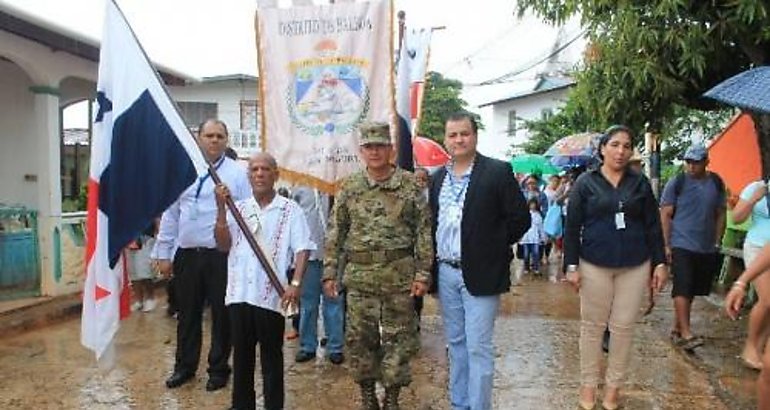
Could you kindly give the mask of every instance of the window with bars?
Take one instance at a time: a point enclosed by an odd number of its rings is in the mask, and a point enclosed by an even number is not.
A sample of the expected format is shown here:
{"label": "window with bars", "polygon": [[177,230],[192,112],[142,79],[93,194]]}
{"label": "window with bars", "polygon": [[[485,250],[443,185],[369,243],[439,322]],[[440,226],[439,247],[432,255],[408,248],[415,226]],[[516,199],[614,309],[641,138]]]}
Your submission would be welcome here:
{"label": "window with bars", "polygon": [[510,137],[511,136],[516,134],[517,126],[517,114],[516,110],[510,110],[508,113],[508,124],[507,133]]}
{"label": "window with bars", "polygon": [[240,129],[247,131],[257,131],[259,118],[258,117],[258,105],[256,100],[240,100]]}
{"label": "window with bars", "polygon": [[183,118],[187,126],[192,129],[196,129],[204,121],[211,118],[218,118],[218,104],[209,102],[200,102],[182,101],[177,103]]}

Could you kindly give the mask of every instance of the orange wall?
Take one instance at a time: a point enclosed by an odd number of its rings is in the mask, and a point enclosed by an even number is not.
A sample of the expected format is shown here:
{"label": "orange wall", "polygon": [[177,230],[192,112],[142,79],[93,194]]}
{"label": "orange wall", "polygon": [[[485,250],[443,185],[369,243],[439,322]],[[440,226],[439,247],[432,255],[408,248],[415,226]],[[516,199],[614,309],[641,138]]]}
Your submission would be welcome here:
{"label": "orange wall", "polygon": [[758,140],[754,124],[750,116],[744,113],[738,116],[709,147],[709,169],[719,174],[723,179],[732,196],[737,196],[748,183],[761,178],[761,161],[759,151]]}

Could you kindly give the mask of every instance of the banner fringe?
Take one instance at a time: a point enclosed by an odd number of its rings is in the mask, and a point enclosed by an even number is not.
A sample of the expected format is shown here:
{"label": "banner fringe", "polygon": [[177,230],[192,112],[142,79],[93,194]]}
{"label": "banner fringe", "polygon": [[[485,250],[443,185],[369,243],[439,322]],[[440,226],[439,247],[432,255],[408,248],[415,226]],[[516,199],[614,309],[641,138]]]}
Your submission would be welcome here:
{"label": "banner fringe", "polygon": [[334,195],[340,190],[342,181],[339,181],[331,183],[317,178],[307,174],[290,170],[279,166],[279,171],[280,179],[284,180],[294,185],[302,185],[317,189],[325,194]]}

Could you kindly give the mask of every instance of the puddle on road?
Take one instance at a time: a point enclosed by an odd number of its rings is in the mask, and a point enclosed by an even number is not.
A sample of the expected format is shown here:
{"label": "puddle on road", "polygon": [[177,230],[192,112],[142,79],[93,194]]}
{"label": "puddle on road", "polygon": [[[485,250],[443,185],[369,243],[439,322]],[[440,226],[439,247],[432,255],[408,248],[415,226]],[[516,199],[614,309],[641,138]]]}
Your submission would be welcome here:
{"label": "puddle on road", "polygon": [[[135,314],[121,325],[116,345],[118,356],[116,369],[104,375],[95,368],[93,357],[79,343],[79,321],[75,320],[47,327],[0,341],[0,409],[223,409],[230,406],[230,388],[211,393],[205,391],[205,345],[202,365],[194,381],[174,390],[166,389],[163,382],[173,368],[175,321],[159,310],[148,314]],[[543,279],[527,279],[503,297],[495,334],[496,355],[494,409],[575,409],[578,384],[578,297],[567,285],[549,283]],[[631,364],[626,409],[724,409],[706,376],[677,354],[651,323],[661,319],[656,316],[638,328],[635,353]],[[299,364],[293,362],[297,342],[286,342],[285,352],[287,409],[330,410],[357,408],[358,391],[343,366],[336,366],[320,357],[315,361]],[[422,325],[422,351],[413,365],[414,381],[403,393],[402,406],[405,410],[442,410],[450,408],[447,396],[447,361],[441,323],[434,298],[427,298]],[[256,388],[259,397],[262,387],[258,380]]]}

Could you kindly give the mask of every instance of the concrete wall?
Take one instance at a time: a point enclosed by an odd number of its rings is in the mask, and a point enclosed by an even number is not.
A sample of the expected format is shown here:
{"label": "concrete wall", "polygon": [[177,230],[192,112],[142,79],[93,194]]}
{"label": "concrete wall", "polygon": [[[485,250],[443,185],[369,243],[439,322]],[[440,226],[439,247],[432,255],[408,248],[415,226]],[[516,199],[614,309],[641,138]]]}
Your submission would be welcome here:
{"label": "concrete wall", "polygon": [[35,124],[35,110],[34,95],[29,90],[33,83],[27,74],[15,63],[5,60],[0,60],[0,106],[4,108],[0,112],[0,143],[3,147],[0,154],[0,202],[7,204],[17,204],[36,209],[38,208],[38,200],[37,185],[35,181],[31,180],[31,176],[37,176],[37,165],[41,158],[37,155],[38,149],[38,136],[34,134]]}
{"label": "concrete wall", "polygon": [[[518,117],[529,120],[539,119],[544,109],[551,109],[554,114],[562,107],[566,99],[568,88],[565,88],[556,90],[497,104],[493,105],[492,122],[490,132],[497,136],[508,134],[508,129],[509,121],[508,117],[511,110],[515,110]],[[529,139],[529,134],[528,130],[524,129],[520,119],[517,125],[518,129],[513,136],[509,139],[510,144],[520,144],[525,142]]]}
{"label": "concrete wall", "polygon": [[219,119],[225,122],[230,129],[235,130],[241,128],[240,119],[240,102],[243,100],[257,100],[257,83],[253,81],[228,80],[224,81],[215,81],[189,85],[182,87],[169,87],[169,90],[174,100],[180,102],[214,102],[218,104],[218,115]]}
{"label": "concrete wall", "polygon": [[77,290],[77,281],[74,277],[83,273],[73,271],[73,279],[63,280],[62,257],[61,189],[60,176],[60,115],[62,107],[89,94],[89,83],[94,89],[97,75],[97,63],[58,51],[4,31],[0,31],[0,107],[0,142],[3,148],[0,152],[0,202],[11,204],[22,204],[38,211],[38,237],[41,283],[40,294],[48,296],[59,295]]}

